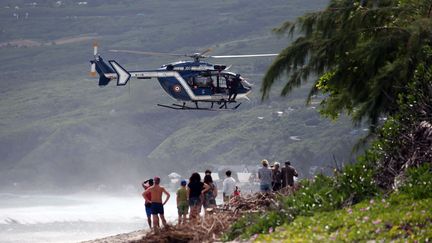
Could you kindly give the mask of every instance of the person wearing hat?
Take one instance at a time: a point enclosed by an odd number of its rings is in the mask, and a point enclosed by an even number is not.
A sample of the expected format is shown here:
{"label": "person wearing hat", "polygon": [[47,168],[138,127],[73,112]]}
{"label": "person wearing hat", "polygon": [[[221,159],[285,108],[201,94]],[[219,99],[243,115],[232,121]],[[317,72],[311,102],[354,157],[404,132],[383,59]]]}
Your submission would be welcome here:
{"label": "person wearing hat", "polygon": [[[159,216],[164,226],[168,225],[167,224],[164,215],[164,210],[163,206],[166,204],[170,197],[170,193],[166,191],[165,187],[160,186],[160,181],[161,181],[159,177],[155,177],[154,180],[154,185],[149,188],[148,189],[149,193],[145,193],[144,195],[146,200],[150,202],[151,203],[151,207],[153,222],[153,227],[155,230],[160,228],[159,221]],[[166,194],[166,198],[164,202],[162,202],[162,194]]]}
{"label": "person wearing hat", "polygon": [[294,176],[298,178],[298,174],[294,167],[292,167],[290,161],[286,161],[285,163],[285,167],[282,168],[282,186],[283,188],[289,186],[291,186],[291,188],[294,184]]}
{"label": "person wearing hat", "polygon": [[262,165],[262,166],[258,171],[258,177],[260,181],[260,191],[264,193],[271,192],[272,174],[272,172],[270,168],[268,168],[269,166],[268,161],[264,159],[264,160],[261,161]]}
{"label": "person wearing hat", "polygon": [[176,193],[177,197],[176,202],[177,200],[178,218],[178,223],[179,225],[187,223],[186,222],[186,216],[188,213],[188,207],[189,209],[188,200],[188,193],[186,188],[187,182],[185,179],[181,180],[180,187],[177,191]]}

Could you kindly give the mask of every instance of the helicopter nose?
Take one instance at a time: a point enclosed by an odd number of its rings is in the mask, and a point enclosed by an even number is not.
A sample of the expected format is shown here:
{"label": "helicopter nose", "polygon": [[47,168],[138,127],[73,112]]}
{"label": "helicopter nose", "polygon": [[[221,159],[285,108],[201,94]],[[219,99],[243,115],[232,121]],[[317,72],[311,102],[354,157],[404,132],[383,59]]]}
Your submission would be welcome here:
{"label": "helicopter nose", "polygon": [[247,80],[243,78],[241,82],[244,88],[248,89],[248,90],[252,89],[252,87],[253,85]]}

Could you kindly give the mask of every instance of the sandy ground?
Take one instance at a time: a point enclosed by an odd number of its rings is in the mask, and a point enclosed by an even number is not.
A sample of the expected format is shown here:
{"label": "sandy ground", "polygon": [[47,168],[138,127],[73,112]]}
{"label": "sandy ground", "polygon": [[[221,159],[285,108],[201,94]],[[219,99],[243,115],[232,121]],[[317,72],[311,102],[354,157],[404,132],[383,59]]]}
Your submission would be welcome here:
{"label": "sandy ground", "polygon": [[128,233],[120,234],[103,238],[88,241],[84,241],[81,243],[123,243],[127,242],[140,240],[141,238],[149,232],[149,230],[137,230],[139,231],[135,231]]}

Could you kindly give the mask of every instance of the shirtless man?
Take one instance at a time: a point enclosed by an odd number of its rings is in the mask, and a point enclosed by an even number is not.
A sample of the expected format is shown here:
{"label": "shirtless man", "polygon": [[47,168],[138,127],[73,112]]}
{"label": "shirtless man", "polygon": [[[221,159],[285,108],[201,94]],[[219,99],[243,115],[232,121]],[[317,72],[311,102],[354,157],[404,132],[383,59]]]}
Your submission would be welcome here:
{"label": "shirtless man", "polygon": [[[160,217],[163,224],[165,227],[167,225],[164,216],[164,209],[163,207],[169,199],[171,195],[167,192],[165,188],[160,186],[160,178],[155,176],[154,181],[154,185],[147,189],[150,192],[145,194],[144,196],[147,201],[151,202],[151,210],[153,221],[153,227],[156,229],[160,228],[159,223],[159,217]],[[162,204],[162,194],[165,193],[166,197],[165,201]]]}
{"label": "shirtless man", "polygon": [[[148,224],[150,229],[152,229],[151,214],[151,202],[145,199],[145,194],[150,194],[148,190],[150,187],[154,185],[153,179],[151,179],[144,181],[142,184],[142,185],[144,189],[144,193],[143,191],[142,195],[145,200],[145,207],[147,218]],[[148,196],[151,200],[151,195],[149,195]]]}

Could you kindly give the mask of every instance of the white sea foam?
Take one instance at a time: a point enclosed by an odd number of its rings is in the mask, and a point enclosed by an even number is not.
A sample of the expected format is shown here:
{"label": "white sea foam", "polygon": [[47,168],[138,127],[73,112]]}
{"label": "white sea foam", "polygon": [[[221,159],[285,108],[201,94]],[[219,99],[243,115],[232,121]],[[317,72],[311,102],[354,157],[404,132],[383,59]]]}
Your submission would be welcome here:
{"label": "white sea foam", "polygon": [[[144,206],[144,202],[140,194],[134,196],[122,197],[118,197],[94,195],[69,195],[65,196],[0,194],[0,242],[74,242],[98,238],[148,228],[147,223]],[[175,203],[175,193],[172,193],[172,197],[165,207],[165,214],[168,221],[175,221],[177,215]]]}

